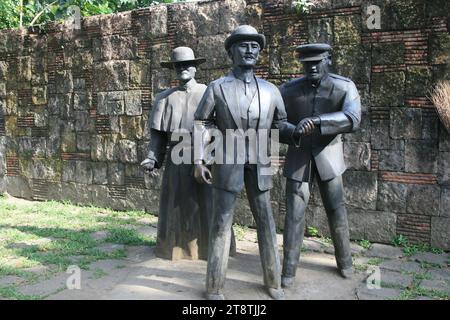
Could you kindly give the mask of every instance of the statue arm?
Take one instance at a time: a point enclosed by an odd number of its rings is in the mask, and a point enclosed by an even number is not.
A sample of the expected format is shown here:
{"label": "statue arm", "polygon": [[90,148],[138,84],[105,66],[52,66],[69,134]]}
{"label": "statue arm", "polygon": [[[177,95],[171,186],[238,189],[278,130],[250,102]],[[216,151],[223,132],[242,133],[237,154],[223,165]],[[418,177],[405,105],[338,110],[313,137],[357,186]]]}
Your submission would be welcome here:
{"label": "statue arm", "polygon": [[348,133],[356,130],[359,128],[361,120],[361,106],[360,97],[356,88],[356,87],[352,81],[350,84],[344,100],[343,106],[341,111],[331,113],[323,114],[319,116],[320,120],[320,130],[322,135],[334,135],[342,133]]}
{"label": "statue arm", "polygon": [[[198,106],[194,116],[194,164],[200,164],[206,162],[205,147],[210,143],[211,137],[209,129],[215,127],[214,115],[215,113],[215,102],[213,89],[213,85],[210,85],[206,90]],[[200,143],[195,143],[198,141]]]}
{"label": "statue arm", "polygon": [[168,141],[168,136],[167,132],[160,131],[155,129],[151,129],[150,134],[150,140],[149,151],[147,155],[147,159],[151,159],[151,160],[155,161],[155,168],[160,168],[164,160]]}
{"label": "statue arm", "polygon": [[276,104],[274,116],[272,124],[272,129],[279,129],[279,136],[280,142],[285,144],[299,146],[299,137],[295,136],[296,126],[292,124],[287,121],[287,114],[282,96],[279,90],[277,88],[275,95],[274,93],[275,99]]}

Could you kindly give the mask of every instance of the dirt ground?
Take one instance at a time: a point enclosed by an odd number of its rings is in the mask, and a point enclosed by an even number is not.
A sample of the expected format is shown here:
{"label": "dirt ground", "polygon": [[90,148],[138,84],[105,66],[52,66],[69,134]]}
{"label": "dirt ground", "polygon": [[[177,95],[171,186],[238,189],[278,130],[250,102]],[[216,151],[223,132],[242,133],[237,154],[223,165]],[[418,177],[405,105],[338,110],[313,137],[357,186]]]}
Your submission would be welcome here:
{"label": "dirt ground", "polygon": [[[56,272],[48,272],[46,264],[26,269],[26,272],[36,274],[37,281],[26,281],[18,275],[0,275],[0,296],[8,298],[34,297],[55,300],[67,299],[146,300],[200,300],[205,298],[205,286],[206,262],[185,260],[172,261],[156,258],[153,245],[132,245],[109,242],[109,231],[107,229],[86,234],[87,238],[95,240],[95,247],[104,252],[113,252],[120,249],[124,254],[116,259],[100,259],[80,269]],[[448,300],[450,296],[450,281],[449,254],[442,252],[416,252],[412,254],[405,254],[404,248],[380,244],[370,244],[370,248],[364,248],[357,243],[352,243],[355,272],[353,279],[344,279],[338,274],[333,253],[333,247],[329,240],[321,238],[305,238],[295,284],[292,288],[285,290],[286,300],[365,300],[380,299],[427,300]],[[230,300],[263,300],[270,299],[263,286],[262,272],[255,229],[243,228],[237,242],[237,255],[229,259],[227,278],[224,291],[225,297]],[[138,216],[133,225],[123,225],[131,228],[147,239],[155,237],[157,217],[150,218]],[[25,201],[12,199],[4,202],[5,208],[12,201],[17,206]],[[278,234],[279,253],[282,254],[282,235]],[[50,244],[56,240],[46,239]],[[13,225],[9,224],[9,228],[14,231]],[[44,243],[38,248],[46,248]],[[88,214],[79,216],[86,218]]]}
{"label": "dirt ground", "polygon": [[[305,240],[305,250],[302,254],[295,284],[292,289],[285,289],[286,300],[353,300],[408,299],[426,300],[437,299],[448,299],[450,274],[447,264],[448,254],[419,253],[412,257],[405,257],[400,249],[395,247],[375,244],[368,251],[352,243],[356,271],[353,279],[343,279],[337,272],[332,246],[327,246],[318,240],[311,238]],[[204,300],[206,261],[192,261],[188,260],[170,261],[154,257],[154,247],[142,246],[125,246],[127,258],[114,260],[105,260],[94,262],[87,271],[81,270],[80,289],[67,289],[67,279],[72,275],[65,273],[60,273],[45,281],[21,288],[23,293],[44,295],[56,289],[55,293],[48,295],[46,299],[103,299],[112,300],[116,299],[149,300]],[[270,299],[262,284],[262,272],[256,240],[255,230],[247,230],[243,240],[237,242],[238,254],[230,258],[224,294],[228,300],[263,300]],[[376,289],[366,283],[371,273],[366,268],[379,270],[381,287]],[[415,286],[422,289],[416,292]],[[280,245],[282,237],[278,236]]]}

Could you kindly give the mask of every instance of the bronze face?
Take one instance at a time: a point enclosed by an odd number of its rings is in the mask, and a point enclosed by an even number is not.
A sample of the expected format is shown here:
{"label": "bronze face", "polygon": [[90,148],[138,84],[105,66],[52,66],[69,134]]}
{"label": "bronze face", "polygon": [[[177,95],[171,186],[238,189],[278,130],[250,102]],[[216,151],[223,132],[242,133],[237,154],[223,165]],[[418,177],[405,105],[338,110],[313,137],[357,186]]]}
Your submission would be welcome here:
{"label": "bronze face", "polygon": [[304,61],[302,62],[304,67],[305,75],[310,81],[314,82],[318,82],[323,79],[324,76],[329,73],[329,68],[330,62],[329,58],[326,58],[321,60],[315,61]]}
{"label": "bronze face", "polygon": [[245,40],[234,43],[230,49],[230,53],[232,57],[233,63],[236,67],[237,66],[244,68],[251,68],[256,65],[260,50],[260,45],[255,41],[248,41]]}
{"label": "bronze face", "polygon": [[194,63],[190,62],[186,63],[175,63],[174,66],[177,75],[177,79],[183,82],[187,82],[194,78],[195,78],[196,72],[196,68]]}

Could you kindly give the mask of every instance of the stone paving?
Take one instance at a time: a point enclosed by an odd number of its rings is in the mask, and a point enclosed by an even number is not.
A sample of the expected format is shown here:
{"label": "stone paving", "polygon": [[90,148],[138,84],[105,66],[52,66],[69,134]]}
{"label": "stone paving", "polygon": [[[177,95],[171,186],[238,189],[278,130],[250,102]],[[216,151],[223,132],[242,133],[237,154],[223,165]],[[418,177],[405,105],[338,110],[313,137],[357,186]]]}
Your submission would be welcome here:
{"label": "stone paving", "polygon": [[[403,254],[402,249],[388,245],[374,244],[367,250],[352,242],[352,247],[356,272],[352,279],[343,279],[337,272],[333,255],[328,253],[333,251],[330,242],[317,238],[306,238],[294,288],[285,290],[287,299],[324,300],[358,300],[403,299],[428,300],[433,299],[450,299],[450,271],[448,265],[449,254],[418,253],[408,257]],[[126,252],[126,259],[104,260],[92,263],[87,270],[81,270],[81,289],[67,290],[67,280],[70,275],[64,272],[53,274],[41,282],[25,285],[21,283],[21,278],[13,276],[0,277],[0,286],[16,285],[20,293],[27,295],[40,295],[52,300],[67,299],[136,299],[141,300],[176,299],[200,300],[204,298],[206,262],[185,260],[172,262],[155,257],[153,247],[121,245]],[[269,298],[262,285],[262,274],[255,231],[250,229],[237,242],[238,254],[230,259],[225,290],[226,298],[236,300],[264,300]],[[154,225],[143,228],[138,231],[149,235],[157,233]],[[116,250],[118,244],[102,244],[101,250]],[[28,270],[37,274],[45,274],[47,268],[37,268]],[[91,235],[98,239],[105,239],[107,234],[98,232]],[[281,250],[282,236],[278,235],[278,239]],[[375,288],[377,283],[372,279],[379,280],[379,288]]]}

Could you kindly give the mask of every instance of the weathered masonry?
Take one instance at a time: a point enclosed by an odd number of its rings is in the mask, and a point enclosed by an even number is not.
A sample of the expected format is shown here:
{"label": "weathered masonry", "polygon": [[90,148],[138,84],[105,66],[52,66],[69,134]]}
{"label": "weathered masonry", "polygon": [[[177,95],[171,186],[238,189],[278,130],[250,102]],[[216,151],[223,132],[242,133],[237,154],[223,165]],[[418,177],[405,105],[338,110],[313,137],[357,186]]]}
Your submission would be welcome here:
{"label": "weathered masonry", "polygon": [[[408,239],[450,249],[450,136],[439,122],[436,112],[427,97],[428,91],[439,79],[450,79],[449,1],[401,0],[397,1],[321,0],[311,14],[297,14],[289,1],[225,0],[154,6],[130,12],[83,19],[80,31],[67,24],[55,23],[31,30],[5,30],[0,32],[0,192],[6,191],[15,196],[39,200],[54,199],[124,209],[143,209],[157,213],[160,178],[145,177],[139,166],[148,145],[146,123],[154,94],[171,85],[173,76],[160,68],[159,61],[167,59],[172,47],[188,45],[209,60],[199,69],[198,80],[206,83],[226,73],[230,62],[222,45],[227,35],[239,24],[249,23],[267,35],[268,43],[257,71],[260,76],[278,84],[299,76],[302,70],[294,55],[294,47],[305,42],[324,41],[334,45],[334,71],[353,79],[362,95],[364,112],[361,131],[344,137],[349,171],[344,175],[352,238],[390,243],[394,236],[404,234]],[[308,213],[307,224],[327,234],[325,214],[315,187]],[[278,224],[282,228],[285,209],[283,179],[280,174],[275,180],[272,200]],[[374,4],[381,8],[381,30],[369,30],[367,26],[367,7]],[[244,224],[253,224],[246,201],[239,201],[237,221]]]}

